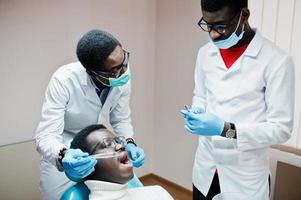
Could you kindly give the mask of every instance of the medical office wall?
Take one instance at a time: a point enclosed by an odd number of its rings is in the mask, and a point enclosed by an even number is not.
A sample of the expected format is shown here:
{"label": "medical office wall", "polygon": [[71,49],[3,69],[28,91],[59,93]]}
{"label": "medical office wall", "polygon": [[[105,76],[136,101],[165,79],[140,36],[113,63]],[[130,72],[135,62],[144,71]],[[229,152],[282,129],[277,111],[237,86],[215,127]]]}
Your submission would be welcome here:
{"label": "medical office wall", "polygon": [[300,55],[301,49],[301,0],[249,0],[249,6],[251,11],[251,15],[250,20],[254,27],[256,27],[261,31],[264,36],[268,38],[276,44],[286,51],[290,53],[293,58],[295,65],[296,92],[295,105],[295,117],[294,130],[291,138],[286,144],[293,147],[301,148],[301,128],[300,124],[301,120],[300,116],[301,108],[301,59]]}

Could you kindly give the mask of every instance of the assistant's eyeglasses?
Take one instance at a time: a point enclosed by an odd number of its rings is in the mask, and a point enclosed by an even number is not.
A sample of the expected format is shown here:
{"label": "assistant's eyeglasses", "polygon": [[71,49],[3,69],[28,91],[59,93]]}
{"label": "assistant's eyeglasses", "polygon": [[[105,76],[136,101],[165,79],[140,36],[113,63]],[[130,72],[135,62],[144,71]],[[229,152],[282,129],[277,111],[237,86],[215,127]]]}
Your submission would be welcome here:
{"label": "assistant's eyeglasses", "polygon": [[213,29],[214,30],[220,34],[224,34],[228,31],[230,26],[232,25],[235,18],[241,12],[237,12],[229,21],[221,24],[211,24],[206,22],[203,18],[203,17],[199,20],[198,25],[201,29],[205,31],[210,33]]}

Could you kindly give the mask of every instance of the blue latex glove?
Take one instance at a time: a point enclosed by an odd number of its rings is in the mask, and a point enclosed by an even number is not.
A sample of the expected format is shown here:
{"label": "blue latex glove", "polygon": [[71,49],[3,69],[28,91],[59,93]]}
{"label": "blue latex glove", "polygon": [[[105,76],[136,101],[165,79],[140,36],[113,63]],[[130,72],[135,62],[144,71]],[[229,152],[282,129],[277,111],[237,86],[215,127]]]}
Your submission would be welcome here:
{"label": "blue latex glove", "polygon": [[200,135],[207,136],[221,135],[222,132],[224,127],[224,120],[213,114],[204,112],[193,112],[185,110],[181,110],[182,115],[183,114],[185,121],[185,129],[190,132],[194,134]]}
{"label": "blue latex glove", "polygon": [[126,146],[126,148],[128,152],[130,158],[134,167],[139,167],[143,165],[145,160],[145,155],[143,149],[140,148],[136,146],[132,143],[128,143]]}
{"label": "blue latex glove", "polygon": [[94,167],[97,163],[96,159],[91,156],[87,153],[82,152],[80,149],[69,149],[65,154],[64,158],[62,159],[62,163],[66,174],[70,179],[76,182],[78,182],[82,180],[82,179],[90,174],[95,170]]}
{"label": "blue latex glove", "polygon": [[188,110],[189,112],[198,113],[202,113],[206,111],[202,108],[200,107],[193,107]]}

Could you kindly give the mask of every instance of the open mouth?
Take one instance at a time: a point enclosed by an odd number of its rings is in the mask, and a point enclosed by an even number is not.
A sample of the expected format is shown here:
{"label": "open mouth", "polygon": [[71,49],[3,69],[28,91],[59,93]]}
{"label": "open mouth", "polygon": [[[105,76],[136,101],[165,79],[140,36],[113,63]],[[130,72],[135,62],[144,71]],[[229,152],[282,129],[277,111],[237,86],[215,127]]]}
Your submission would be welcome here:
{"label": "open mouth", "polygon": [[125,164],[129,164],[130,162],[129,158],[127,154],[128,153],[122,152],[119,158],[120,162],[120,163]]}

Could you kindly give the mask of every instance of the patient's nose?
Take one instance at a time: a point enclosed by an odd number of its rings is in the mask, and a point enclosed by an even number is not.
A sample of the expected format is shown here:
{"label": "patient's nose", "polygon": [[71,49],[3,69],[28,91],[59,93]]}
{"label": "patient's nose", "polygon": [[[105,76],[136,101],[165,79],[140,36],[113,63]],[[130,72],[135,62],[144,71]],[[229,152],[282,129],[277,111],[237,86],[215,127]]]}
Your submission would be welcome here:
{"label": "patient's nose", "polygon": [[115,149],[117,151],[125,151],[125,147],[121,144],[116,144]]}

